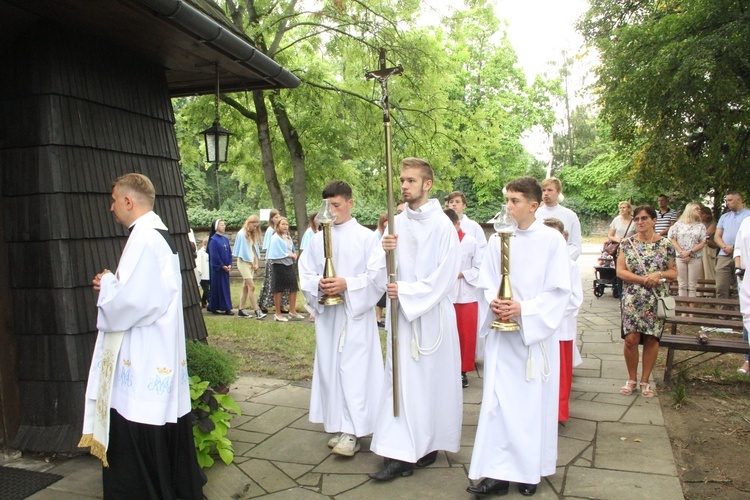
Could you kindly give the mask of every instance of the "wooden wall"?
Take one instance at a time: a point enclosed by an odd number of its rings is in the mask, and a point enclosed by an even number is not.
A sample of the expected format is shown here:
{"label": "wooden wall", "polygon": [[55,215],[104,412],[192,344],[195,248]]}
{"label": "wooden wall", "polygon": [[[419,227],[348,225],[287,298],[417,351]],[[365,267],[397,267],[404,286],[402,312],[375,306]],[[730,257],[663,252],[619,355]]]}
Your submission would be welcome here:
{"label": "wooden wall", "polygon": [[160,214],[173,235],[181,257],[187,337],[195,339],[206,338],[193,271],[194,263],[187,235],[189,229],[183,200],[184,188],[179,167],[173,114],[163,69],[124,51],[45,21],[17,41],[17,46],[1,56],[0,101],[0,169],[9,270],[7,275],[0,275],[0,290],[6,281],[13,299],[13,329],[17,347],[20,426],[12,446],[27,451],[74,452],[81,432],[84,392],[95,338],[96,296],[90,285],[92,277],[103,268],[115,269],[126,240],[126,230],[115,222],[109,211],[112,180],[127,172],[140,172],[151,178],[157,191],[156,212]]}

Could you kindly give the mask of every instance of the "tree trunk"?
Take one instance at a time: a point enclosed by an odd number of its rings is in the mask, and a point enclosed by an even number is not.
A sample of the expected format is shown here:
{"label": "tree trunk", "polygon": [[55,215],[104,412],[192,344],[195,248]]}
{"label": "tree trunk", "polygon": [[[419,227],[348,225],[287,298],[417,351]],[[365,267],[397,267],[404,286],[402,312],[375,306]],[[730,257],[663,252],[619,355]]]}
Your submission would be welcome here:
{"label": "tree trunk", "polygon": [[261,152],[261,158],[264,175],[273,205],[282,215],[286,216],[285,201],[276,175],[268,119],[268,114],[262,90],[256,90],[252,92],[254,104],[256,109],[256,123],[258,131],[258,139]]}
{"label": "tree trunk", "polygon": [[298,233],[303,232],[307,225],[306,198],[306,184],[305,157],[303,147],[299,139],[298,133],[291,123],[283,103],[280,98],[279,90],[275,90],[270,93],[270,99],[277,123],[281,131],[291,158],[293,170],[293,189],[295,214]]}

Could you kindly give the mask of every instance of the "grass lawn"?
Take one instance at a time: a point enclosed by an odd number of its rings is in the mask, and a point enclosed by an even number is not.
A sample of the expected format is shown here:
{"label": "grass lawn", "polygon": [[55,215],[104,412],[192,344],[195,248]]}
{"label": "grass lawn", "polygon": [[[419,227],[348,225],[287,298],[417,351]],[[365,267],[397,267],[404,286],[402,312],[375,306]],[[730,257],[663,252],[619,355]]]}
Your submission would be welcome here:
{"label": "grass lawn", "polygon": [[[304,308],[306,302],[303,293],[297,292],[297,310],[305,316],[304,321],[291,321],[284,323],[274,321],[272,310],[264,320],[234,316],[215,315],[203,312],[208,334],[208,343],[236,357],[238,361],[238,370],[240,374],[251,374],[287,380],[310,380],[312,376],[315,347],[315,327]],[[241,280],[233,280],[230,285],[235,310],[238,305],[241,289]],[[381,347],[385,345],[385,331],[380,329]],[[256,297],[260,290],[263,281],[256,280]]]}
{"label": "grass lawn", "polygon": [[[274,321],[272,312],[263,320],[233,316],[204,314],[209,343],[235,356],[238,360],[239,372],[243,374],[249,373],[288,380],[309,380],[312,375],[315,346],[315,335],[314,324],[307,319],[308,314],[304,310],[305,299],[302,293],[297,294],[297,310],[303,312],[306,318],[302,321],[291,321],[284,323]],[[241,280],[232,280],[230,287],[234,308],[238,306],[241,289]],[[262,280],[256,280],[256,297],[262,285]]]}

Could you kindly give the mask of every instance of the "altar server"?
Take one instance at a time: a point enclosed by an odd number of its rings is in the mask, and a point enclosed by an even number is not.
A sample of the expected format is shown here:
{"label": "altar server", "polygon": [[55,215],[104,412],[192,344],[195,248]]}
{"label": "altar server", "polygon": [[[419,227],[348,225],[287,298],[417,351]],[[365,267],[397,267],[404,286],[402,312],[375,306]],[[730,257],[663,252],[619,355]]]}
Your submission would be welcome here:
{"label": "altar server", "polygon": [[[408,157],[401,162],[401,191],[407,207],[403,213],[395,217],[394,234],[385,235],[382,240],[382,250],[396,252],[398,278],[396,283],[387,283],[388,297],[398,299],[399,416],[393,416],[393,381],[390,318],[386,319],[388,338],[386,372],[378,418],[371,446],[373,452],[389,459],[383,469],[369,476],[375,480],[386,480],[411,475],[414,466],[427,466],[435,461],[439,450],[457,452],[460,448],[462,413],[462,391],[458,374],[460,370],[460,356],[454,308],[449,296],[455,284],[460,262],[457,233],[436,199],[427,198],[433,183],[433,170],[427,161]],[[380,258],[385,260],[385,253],[380,251]],[[389,301],[387,315],[392,313]]]}
{"label": "altar server", "polygon": [[[513,180],[506,186],[508,209],[518,226],[514,236],[510,238],[510,278],[513,300],[502,300],[497,297],[501,276],[500,261],[500,238],[496,235],[491,236],[485,253],[478,286],[478,295],[492,314],[486,314],[480,332],[486,339],[483,397],[469,473],[469,479],[484,479],[466,490],[476,495],[507,494],[510,482],[516,482],[522,495],[533,495],[542,477],[556,472],[559,377],[559,345],[557,331],[563,321],[570,295],[569,257],[564,239],[560,233],[535,220],[535,213],[542,198],[541,186],[531,176]],[[488,328],[495,318],[517,321],[520,331],[499,331]]]}
{"label": "altar server", "polygon": [[[322,197],[328,200],[330,213],[336,216],[331,229],[331,255],[336,277],[324,278],[325,259],[323,230],[313,235],[299,262],[301,288],[307,301],[307,308],[315,317],[316,345],[309,417],[310,421],[323,423],[325,431],[336,434],[327,442],[335,455],[352,456],[360,449],[359,438],[373,433],[383,378],[383,359],[374,306],[384,292],[385,270],[383,266],[367,267],[379,245],[379,239],[372,231],[360,225],[350,214],[354,204],[351,187],[345,182],[336,179],[323,188]],[[317,302],[322,296],[343,296],[343,304],[322,305]]]}

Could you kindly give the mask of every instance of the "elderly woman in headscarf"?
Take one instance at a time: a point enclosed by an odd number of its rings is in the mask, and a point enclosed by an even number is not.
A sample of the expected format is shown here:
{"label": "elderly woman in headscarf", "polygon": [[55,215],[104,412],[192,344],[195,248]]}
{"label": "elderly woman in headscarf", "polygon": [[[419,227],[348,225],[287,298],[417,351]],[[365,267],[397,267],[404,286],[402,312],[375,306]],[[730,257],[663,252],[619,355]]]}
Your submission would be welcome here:
{"label": "elderly woman in headscarf", "polygon": [[232,265],[232,251],[229,240],[224,234],[226,227],[224,221],[220,219],[213,220],[208,245],[209,262],[210,266],[210,294],[207,310],[212,313],[217,314],[222,313],[228,315],[233,315],[229,279],[229,275]]}

